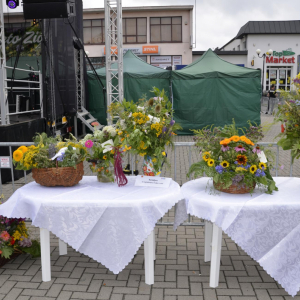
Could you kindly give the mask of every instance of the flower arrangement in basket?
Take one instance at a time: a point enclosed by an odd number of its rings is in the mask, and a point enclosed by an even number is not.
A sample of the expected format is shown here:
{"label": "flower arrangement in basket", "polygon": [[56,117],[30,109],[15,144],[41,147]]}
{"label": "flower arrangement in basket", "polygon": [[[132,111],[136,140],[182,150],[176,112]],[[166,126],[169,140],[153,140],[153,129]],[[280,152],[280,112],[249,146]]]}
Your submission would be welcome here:
{"label": "flower arrangement in basket", "polygon": [[277,144],[284,149],[282,150],[291,150],[292,160],[300,158],[300,72],[293,81],[293,85],[295,86],[295,94],[287,91],[281,91],[281,95],[285,99],[283,104],[278,106],[278,110],[275,116],[275,121],[281,121],[281,133],[278,135],[280,139]]}
{"label": "flower arrangement in basket", "polygon": [[18,218],[7,218],[0,215],[0,266],[7,262],[11,258],[16,254],[25,253],[31,254],[32,257],[40,257],[40,243],[36,240],[32,240],[29,235],[28,230],[25,224],[24,219]]}
{"label": "flower arrangement in basket", "polygon": [[121,152],[125,152],[127,149],[121,150],[120,145],[120,140],[116,130],[113,126],[106,126],[101,130],[95,130],[93,134],[88,134],[79,142],[83,145],[89,149],[87,160],[91,163],[90,167],[93,172],[97,173],[98,181],[103,182],[115,182],[115,172],[114,170],[116,158],[120,158]]}
{"label": "flower arrangement in basket", "polygon": [[173,138],[175,134],[175,131],[181,128],[172,118],[172,105],[163,89],[162,91],[154,87],[152,91],[156,95],[149,99],[144,98],[139,100],[138,104],[124,100],[122,103],[114,103],[109,107],[108,112],[113,116],[118,116],[119,119],[116,125],[116,130],[122,144],[125,149],[131,149],[132,154],[137,154],[145,158],[143,167],[144,175],[151,176],[155,176],[160,174],[163,163],[167,162],[165,148],[169,145],[173,146]]}
{"label": "flower arrangement in basket", "polygon": [[63,141],[60,136],[56,137],[47,137],[46,133],[38,134],[34,137],[34,145],[28,147],[22,146],[13,152],[13,162],[18,170],[32,170],[33,177],[37,183],[46,186],[55,186],[59,185],[66,186],[72,186],[78,183],[82,179],[83,173],[83,161],[87,155],[87,151],[85,147],[81,145],[73,135],[70,135],[71,138]]}
{"label": "flower arrangement in basket", "polygon": [[201,130],[194,130],[195,134],[196,146],[200,148],[202,158],[199,162],[192,164],[187,175],[193,174],[196,177],[205,175],[213,179],[214,187],[218,190],[229,193],[239,194],[252,192],[256,185],[268,188],[266,192],[270,194],[277,188],[273,179],[270,173],[270,164],[260,146],[254,144],[263,137],[261,130],[261,126],[252,126],[249,121],[249,129],[239,129],[245,134],[241,136],[238,135],[238,131],[233,120],[233,125],[227,125],[223,128],[215,127],[205,128]]}

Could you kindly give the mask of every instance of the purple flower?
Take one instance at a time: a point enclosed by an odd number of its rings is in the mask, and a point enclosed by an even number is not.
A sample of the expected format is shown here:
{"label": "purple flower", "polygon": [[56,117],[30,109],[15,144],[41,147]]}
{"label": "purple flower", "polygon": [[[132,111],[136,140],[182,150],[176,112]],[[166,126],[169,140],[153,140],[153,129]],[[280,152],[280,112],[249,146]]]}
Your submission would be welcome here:
{"label": "purple flower", "polygon": [[163,127],[162,130],[163,134],[164,133],[167,131],[167,127]]}
{"label": "purple flower", "polygon": [[170,123],[171,127],[172,126],[175,124],[175,120],[171,120]]}
{"label": "purple flower", "polygon": [[253,153],[257,153],[257,154],[261,153],[260,147],[259,146],[255,146],[257,147],[254,147],[252,151]]}
{"label": "purple flower", "polygon": [[215,167],[216,171],[220,174],[222,174],[224,169],[221,165],[219,165]]}
{"label": "purple flower", "polygon": [[230,149],[228,145],[224,146],[225,145],[222,145],[221,150],[224,152],[229,150]]}
{"label": "purple flower", "polygon": [[290,103],[295,103],[295,100],[289,100]]}
{"label": "purple flower", "polygon": [[284,169],[284,165],[281,165],[280,168],[282,171]]}
{"label": "purple flower", "polygon": [[93,146],[93,141],[89,140],[88,139],[85,143],[85,147],[90,148]]}
{"label": "purple flower", "polygon": [[238,146],[234,148],[236,152],[242,152],[240,153],[246,152],[246,150],[242,145],[238,145]]}
{"label": "purple flower", "polygon": [[256,177],[261,177],[266,175],[263,171],[263,170],[258,169],[255,174]]}
{"label": "purple flower", "polygon": [[62,162],[64,158],[64,154],[66,153],[62,153],[62,156],[61,154],[58,158],[57,156],[57,161]]}

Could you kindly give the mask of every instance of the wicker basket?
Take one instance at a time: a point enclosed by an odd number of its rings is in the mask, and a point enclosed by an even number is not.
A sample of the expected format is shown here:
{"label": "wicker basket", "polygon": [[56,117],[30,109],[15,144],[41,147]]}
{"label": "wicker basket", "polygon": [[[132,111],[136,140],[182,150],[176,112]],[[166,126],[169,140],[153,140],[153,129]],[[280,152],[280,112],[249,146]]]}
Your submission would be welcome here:
{"label": "wicker basket", "polygon": [[229,187],[228,188],[224,188],[223,189],[222,184],[213,182],[214,187],[218,190],[222,192],[233,194],[242,194],[249,193],[254,190],[255,186],[256,186],[256,182],[254,181],[252,186],[240,185],[233,184]]}
{"label": "wicker basket", "polygon": [[76,166],[76,168],[72,167],[65,167],[49,168],[35,169],[37,168],[32,169],[32,175],[35,181],[41,185],[49,187],[52,186],[73,186],[77,184],[82,178],[84,173],[83,166],[83,161]]}

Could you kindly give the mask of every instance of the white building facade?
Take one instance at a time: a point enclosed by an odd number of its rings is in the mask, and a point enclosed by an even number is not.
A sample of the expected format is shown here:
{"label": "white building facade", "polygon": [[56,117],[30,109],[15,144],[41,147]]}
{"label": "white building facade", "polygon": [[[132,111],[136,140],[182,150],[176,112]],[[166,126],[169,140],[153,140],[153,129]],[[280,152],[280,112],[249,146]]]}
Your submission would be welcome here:
{"label": "white building facade", "polygon": [[[189,65],[192,61],[193,33],[193,5],[181,5],[179,6],[162,6],[156,7],[152,6],[132,7],[123,7],[122,11],[123,25],[123,51],[130,50],[148,63],[158,67],[165,68],[174,65]],[[105,55],[105,42],[104,13],[104,9],[84,9],[83,14],[83,24],[84,42],[85,50],[89,52],[89,55],[94,65],[104,65]]]}
{"label": "white building facade", "polygon": [[[250,21],[241,28],[236,37],[219,49],[218,48],[214,51],[221,58],[231,63],[250,68],[261,69],[264,74],[263,83],[263,89],[268,90],[273,83],[277,89],[281,89],[288,90],[293,89],[292,80],[299,73],[300,53],[300,21]],[[271,49],[272,53],[264,58],[259,58],[256,52],[257,48],[261,50],[260,57]],[[203,51],[193,51],[193,60],[197,59],[201,56]],[[264,73],[263,70],[263,63],[264,65]]]}

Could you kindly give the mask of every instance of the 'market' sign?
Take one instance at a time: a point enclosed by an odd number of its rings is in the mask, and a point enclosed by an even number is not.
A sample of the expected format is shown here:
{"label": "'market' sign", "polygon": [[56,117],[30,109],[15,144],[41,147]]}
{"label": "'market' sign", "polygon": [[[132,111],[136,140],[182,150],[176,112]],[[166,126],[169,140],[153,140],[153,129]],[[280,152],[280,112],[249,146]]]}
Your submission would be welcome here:
{"label": "'market' sign", "polygon": [[273,56],[267,57],[266,58],[266,63],[295,63],[295,57],[287,57],[285,56],[290,56],[295,55],[295,52],[291,51],[291,49],[287,49],[280,52],[274,51],[273,52]]}

